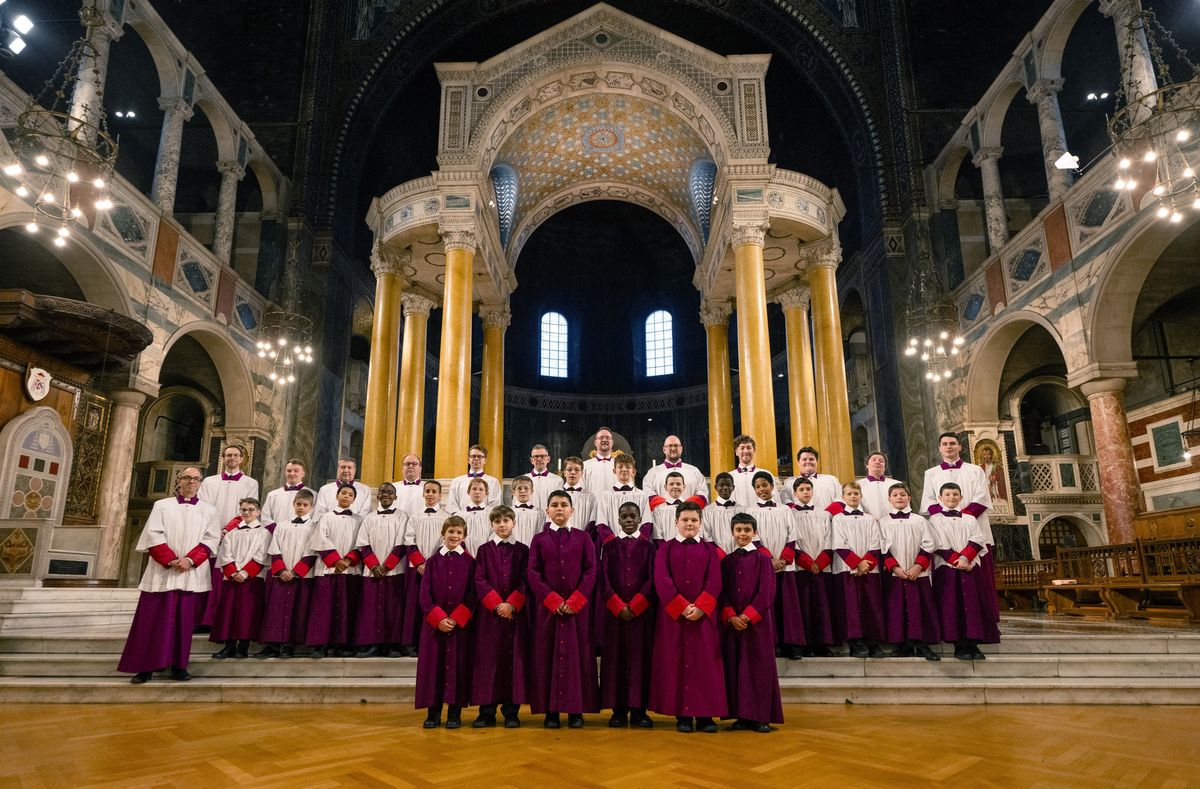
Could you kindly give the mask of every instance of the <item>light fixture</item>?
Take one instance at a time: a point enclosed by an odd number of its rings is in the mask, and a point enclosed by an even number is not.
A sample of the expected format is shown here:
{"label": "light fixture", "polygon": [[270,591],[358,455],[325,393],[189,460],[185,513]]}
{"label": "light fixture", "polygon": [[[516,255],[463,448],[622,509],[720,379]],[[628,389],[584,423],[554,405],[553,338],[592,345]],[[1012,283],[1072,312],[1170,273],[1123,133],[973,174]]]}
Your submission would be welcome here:
{"label": "light fixture", "polygon": [[34,28],[34,24],[27,16],[22,14],[17,16],[13,21],[12,26],[22,35],[26,35]]}
{"label": "light fixture", "polygon": [[1071,154],[1068,152],[1063,152],[1065,153],[1054,162],[1055,169],[1064,170],[1079,170],[1079,157]]}
{"label": "light fixture", "polygon": [[1183,450],[1183,458],[1190,461],[1193,457],[1192,446],[1194,441],[1200,440],[1200,388],[1200,378],[1197,378],[1197,370],[1199,359],[1192,357],[1191,362],[1191,381],[1192,387],[1190,406],[1184,425],[1185,429],[1181,431],[1181,439]]}
{"label": "light fixture", "polygon": [[959,329],[958,309],[943,287],[930,247],[926,223],[922,221],[917,224],[917,257],[915,265],[910,271],[909,289],[906,319],[908,338],[904,353],[906,357],[919,361],[925,369],[925,379],[932,383],[939,383],[950,379],[960,360],[960,352],[966,345]]}

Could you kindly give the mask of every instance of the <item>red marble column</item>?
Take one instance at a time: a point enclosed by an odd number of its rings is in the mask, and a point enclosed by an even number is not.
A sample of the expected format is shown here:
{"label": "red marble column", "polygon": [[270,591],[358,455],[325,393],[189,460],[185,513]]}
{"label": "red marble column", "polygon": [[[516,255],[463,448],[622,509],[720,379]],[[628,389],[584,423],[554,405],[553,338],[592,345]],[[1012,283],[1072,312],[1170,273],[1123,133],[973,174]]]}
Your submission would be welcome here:
{"label": "red marble column", "polygon": [[1095,380],[1082,384],[1081,389],[1088,398],[1095,440],[1095,452],[1098,461],[1101,491],[1110,544],[1132,542],[1135,537],[1133,520],[1140,507],[1140,487],[1134,462],[1123,396],[1126,380],[1121,377]]}

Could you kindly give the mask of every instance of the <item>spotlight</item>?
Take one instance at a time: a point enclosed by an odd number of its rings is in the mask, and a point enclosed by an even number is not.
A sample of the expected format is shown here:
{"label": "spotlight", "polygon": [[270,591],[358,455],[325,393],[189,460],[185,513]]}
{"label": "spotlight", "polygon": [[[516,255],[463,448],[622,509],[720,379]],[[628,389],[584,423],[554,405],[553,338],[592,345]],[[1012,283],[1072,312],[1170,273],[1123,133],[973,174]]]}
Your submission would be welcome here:
{"label": "spotlight", "polygon": [[1185,129],[1182,129],[1177,132],[1176,137],[1177,142],[1187,142],[1190,138],[1191,134],[1189,130]]}
{"label": "spotlight", "polygon": [[36,234],[39,230],[39,225],[34,222],[30,222],[25,225],[25,230],[31,234]]}
{"label": "spotlight", "polygon": [[10,176],[17,176],[23,174],[23,167],[18,163],[12,163],[5,166],[3,170],[4,174]]}
{"label": "spotlight", "polygon": [[1161,196],[1165,191],[1165,187],[1160,184],[1155,186],[1152,192],[1155,196]]}
{"label": "spotlight", "polygon": [[18,35],[14,32],[9,32],[6,43],[0,50],[0,54],[9,57],[19,55],[27,46],[25,41]]}
{"label": "spotlight", "polygon": [[1123,178],[1118,178],[1114,183],[1114,188],[1119,191],[1126,189],[1126,182]]}
{"label": "spotlight", "polygon": [[107,185],[103,178],[98,177],[92,180],[92,184],[95,188],[100,189],[104,188]]}
{"label": "spotlight", "polygon": [[1075,170],[1079,169],[1079,157],[1073,155],[1068,152],[1064,152],[1064,154],[1055,161],[1054,165],[1056,169],[1063,170]]}
{"label": "spotlight", "polygon": [[1177,211],[1171,214],[1170,218],[1170,222],[1175,223],[1180,223],[1183,218],[1182,214]]}
{"label": "spotlight", "polygon": [[24,185],[21,185],[16,188],[15,193],[18,197],[24,198],[29,196],[30,192]]}
{"label": "spotlight", "polygon": [[1144,153],[1143,160],[1147,163],[1156,161],[1157,157],[1157,153],[1152,149]]}
{"label": "spotlight", "polygon": [[60,247],[65,247],[66,243],[66,239],[60,236],[55,238],[54,238],[53,242],[55,246]]}
{"label": "spotlight", "polygon": [[56,197],[53,193],[49,192],[45,192],[42,196],[42,201],[49,203],[56,203]]}
{"label": "spotlight", "polygon": [[65,227],[60,227],[57,231],[57,235],[64,238],[69,235],[69,230]]}
{"label": "spotlight", "polygon": [[35,158],[35,163],[40,166],[44,167],[49,165],[49,160],[47,156],[43,154],[38,154]]}
{"label": "spotlight", "polygon": [[66,176],[66,178],[69,182],[74,183],[78,182],[79,178],[78,174],[74,171],[69,171]]}
{"label": "spotlight", "polygon": [[1195,173],[1193,168],[1189,166],[1183,171],[1182,176],[1185,178],[1190,178],[1194,177]]}
{"label": "spotlight", "polygon": [[18,15],[13,21],[13,26],[21,35],[26,35],[34,28],[34,24],[26,15]]}
{"label": "spotlight", "polygon": [[1169,208],[1162,206],[1157,210],[1156,215],[1160,218],[1167,218],[1170,214]]}
{"label": "spotlight", "polygon": [[1127,158],[1123,158],[1119,161],[1118,165],[1120,169],[1128,169],[1131,165],[1131,161]]}

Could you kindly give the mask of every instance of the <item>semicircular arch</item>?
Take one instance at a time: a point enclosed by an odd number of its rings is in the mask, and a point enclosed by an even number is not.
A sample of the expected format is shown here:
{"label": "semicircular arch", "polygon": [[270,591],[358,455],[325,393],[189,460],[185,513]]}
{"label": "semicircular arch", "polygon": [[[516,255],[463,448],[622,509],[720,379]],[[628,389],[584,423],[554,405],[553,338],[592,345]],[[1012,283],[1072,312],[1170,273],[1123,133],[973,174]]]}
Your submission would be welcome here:
{"label": "semicircular arch", "polygon": [[1004,316],[977,342],[970,363],[967,381],[967,422],[998,422],[1000,418],[999,402],[1001,394],[999,387],[1005,364],[1013,348],[1024,333],[1033,326],[1040,326],[1048,332],[1055,342],[1064,359],[1068,358],[1061,335],[1055,327],[1046,317],[1032,311],[1022,310]]}
{"label": "semicircular arch", "polygon": [[980,128],[981,148],[1001,147],[1004,122],[1013,100],[1018,94],[1025,90],[1025,86],[1018,80],[1014,78],[995,95],[982,114],[982,122]]}
{"label": "semicircular arch", "polygon": [[174,344],[182,337],[189,336],[201,345],[212,361],[220,377],[225,413],[225,424],[236,429],[253,428],[255,411],[255,391],[251,373],[246,364],[245,352],[229,337],[227,329],[219,324],[209,320],[196,320],[180,326],[165,343],[162,352],[162,359],[166,358]]}

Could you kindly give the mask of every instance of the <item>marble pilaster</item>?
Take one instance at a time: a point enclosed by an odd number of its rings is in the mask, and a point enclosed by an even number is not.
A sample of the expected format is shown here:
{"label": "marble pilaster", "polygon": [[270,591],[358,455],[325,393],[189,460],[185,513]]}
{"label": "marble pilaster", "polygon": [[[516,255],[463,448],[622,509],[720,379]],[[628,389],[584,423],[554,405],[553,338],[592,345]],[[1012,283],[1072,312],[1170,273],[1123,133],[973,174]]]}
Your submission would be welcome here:
{"label": "marble pilaster", "polygon": [[486,305],[480,308],[480,316],[484,334],[480,406],[479,442],[488,449],[488,457],[485,463],[485,471],[498,479],[503,479],[504,440],[504,338],[506,330],[511,322],[511,313],[508,306],[504,305]]}
{"label": "marble pilaster", "polygon": [[98,494],[97,522],[102,528],[95,577],[103,579],[119,579],[128,515],[129,496],[136,449],[140,409],[148,398],[148,393],[136,389],[120,389],[110,393],[112,404],[106,447]]}
{"label": "marble pilaster", "polygon": [[152,189],[152,199],[164,214],[172,214],[176,195],[184,123],[193,116],[193,108],[180,97],[167,98],[163,97],[157,101],[164,115]]}
{"label": "marble pilaster", "polygon": [[1126,103],[1131,105],[1138,99],[1141,106],[1134,111],[1132,120],[1136,123],[1146,119],[1152,111],[1154,104],[1153,99],[1145,100],[1158,89],[1153,59],[1141,16],[1142,8],[1140,0],[1099,0],[1099,11],[1113,20],[1121,66],[1121,72]]}
{"label": "marble pilaster", "polygon": [[973,158],[973,164],[980,170],[983,186],[985,220],[990,254],[997,252],[1008,240],[1009,232],[1005,205],[998,164],[1003,152],[1001,147],[986,147],[979,150]]}
{"label": "marble pilaster", "polygon": [[87,122],[81,131],[81,136],[89,143],[96,141],[96,132],[100,124],[111,44],[122,35],[123,29],[104,12],[89,4],[80,9],[81,22],[89,29],[91,48],[85,48],[79,64],[70,106],[70,116]]}
{"label": "marble pilaster", "polygon": [[1058,95],[1063,85],[1063,79],[1039,79],[1027,90],[1027,99],[1036,106],[1048,188],[1051,201],[1058,201],[1064,197],[1072,182],[1071,171],[1057,168],[1054,163],[1068,150],[1066,142]]}
{"label": "marble pilaster", "polygon": [[1081,390],[1088,399],[1095,440],[1095,454],[1098,461],[1101,491],[1109,541],[1113,543],[1132,542],[1136,536],[1133,521],[1140,508],[1140,486],[1134,461],[1123,394],[1126,383],[1125,378],[1108,378],[1090,381],[1081,385]]}
{"label": "marble pilaster", "polygon": [[245,168],[235,161],[219,161],[216,166],[221,175],[221,179],[214,225],[213,253],[222,264],[230,264],[236,213],[236,201],[238,184],[245,175]]}

